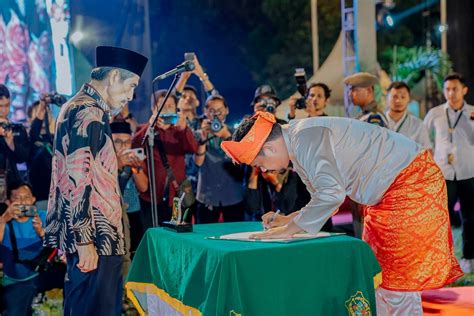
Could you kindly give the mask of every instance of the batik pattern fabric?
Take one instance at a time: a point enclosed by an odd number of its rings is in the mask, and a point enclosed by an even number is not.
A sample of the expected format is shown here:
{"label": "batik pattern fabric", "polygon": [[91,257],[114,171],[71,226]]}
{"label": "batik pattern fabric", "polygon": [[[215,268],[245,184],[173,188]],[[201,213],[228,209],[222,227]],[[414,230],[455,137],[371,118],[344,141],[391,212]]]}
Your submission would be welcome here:
{"label": "batik pattern fabric", "polygon": [[[63,107],[58,117],[54,150],[53,163],[46,228],[45,245],[58,248],[67,253],[76,253],[76,245],[93,243],[99,255],[124,255],[124,244],[121,220],[122,214],[120,191],[118,180],[118,166],[109,123],[108,107],[91,86],[85,85],[82,90]],[[90,93],[95,94],[96,98],[91,97]]]}
{"label": "batik pattern fabric", "polygon": [[423,150],[410,165],[401,172],[383,196],[379,203],[365,208],[363,239],[371,246],[382,268],[382,288],[397,291],[418,291],[441,288],[457,279],[463,274],[454,255],[453,241],[450,227],[447,203],[447,193],[444,178],[439,168],[428,151]]}

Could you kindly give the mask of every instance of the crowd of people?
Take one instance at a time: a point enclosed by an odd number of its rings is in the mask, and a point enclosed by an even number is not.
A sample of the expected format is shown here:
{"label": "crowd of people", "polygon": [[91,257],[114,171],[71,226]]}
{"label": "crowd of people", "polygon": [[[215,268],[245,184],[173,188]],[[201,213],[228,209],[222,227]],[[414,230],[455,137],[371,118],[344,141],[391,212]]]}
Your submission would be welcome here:
{"label": "crowd of people", "polygon": [[[268,170],[260,165],[238,165],[223,149],[222,143],[232,140],[237,130],[225,122],[233,106],[218,92],[196,57],[194,57],[195,70],[183,73],[172,94],[164,102],[166,90],[155,91],[150,97],[150,108],[153,114],[164,103],[154,131],[153,153],[147,156],[141,146],[151,123],[138,124],[126,105],[131,99],[147,60],[130,51],[107,48],[97,51],[97,67],[92,71],[90,83],[84,85],[78,94],[65,104],[55,121],[47,98],[43,98],[30,107],[28,124],[15,124],[9,120],[10,94],[6,86],[0,85],[0,201],[2,208],[0,219],[0,256],[4,272],[2,298],[3,315],[28,315],[32,302],[39,289],[64,286],[66,299],[64,309],[66,315],[75,315],[93,308],[90,314],[117,315],[122,311],[122,280],[145,231],[152,226],[151,187],[156,191],[159,224],[172,218],[173,198],[187,196],[189,211],[184,221],[196,224],[260,220],[265,214],[279,210],[283,218],[293,218],[312,201],[318,188],[307,188],[312,179],[300,177],[303,166],[286,165],[282,168]],[[387,110],[383,110],[375,101],[374,87],[379,81],[369,73],[357,73],[343,80],[349,86],[352,103],[361,109],[358,120],[402,134],[433,154],[435,163],[440,167],[447,185],[449,217],[452,226],[462,227],[463,249],[462,270],[472,272],[474,268],[474,143],[474,107],[463,100],[468,88],[460,74],[451,74],[444,79],[444,95],[447,102],[428,111],[424,121],[409,113],[410,88],[405,82],[393,82],[387,90]],[[275,117],[276,108],[281,105],[281,99],[269,84],[258,86],[250,103],[254,113],[266,113],[282,125],[295,120],[297,104],[304,97],[304,108],[308,118],[327,117],[325,109],[330,101],[331,89],[325,83],[309,83],[305,96],[290,97],[288,116],[284,119]],[[354,235],[360,237],[364,234],[364,216],[370,209],[348,197],[346,191],[340,191],[344,203],[338,208],[351,210],[354,220]],[[312,231],[334,229],[331,217],[336,210],[329,203],[315,225],[307,226],[300,220],[300,226]],[[199,78],[207,94],[203,106],[195,88],[186,83],[193,74]],[[52,270],[60,277],[52,283],[40,275]],[[149,158],[153,160],[155,184],[150,185]],[[364,154],[378,155],[375,149],[369,147]],[[371,199],[361,191],[359,202]],[[399,153],[393,151],[393,159],[403,160]],[[453,210],[459,200],[461,215]],[[87,272],[99,270],[108,272],[92,274]],[[26,163],[26,172],[17,167]],[[117,311],[110,312],[110,306],[117,306]],[[329,135],[320,142],[332,141]],[[366,139],[350,140],[365,143]],[[59,247],[59,253],[50,254]]]}

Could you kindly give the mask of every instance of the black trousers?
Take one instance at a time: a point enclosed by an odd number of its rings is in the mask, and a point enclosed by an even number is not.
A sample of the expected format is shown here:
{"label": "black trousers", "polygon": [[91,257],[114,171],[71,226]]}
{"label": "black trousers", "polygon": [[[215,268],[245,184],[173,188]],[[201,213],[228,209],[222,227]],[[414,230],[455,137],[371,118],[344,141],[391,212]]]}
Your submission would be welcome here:
{"label": "black trousers", "polygon": [[144,234],[143,229],[142,216],[141,214],[142,210],[134,212],[128,213],[127,213],[129,221],[130,227],[130,237],[131,241],[130,250],[133,254],[135,252]]}
{"label": "black trousers", "polygon": [[228,206],[215,206],[210,209],[205,205],[201,203],[197,202],[197,217],[196,219],[198,224],[213,223],[217,223],[222,212],[223,216],[224,222],[235,222],[244,221],[244,206],[243,202],[236,204]]}
{"label": "black trousers", "polygon": [[458,199],[460,200],[462,223],[463,253],[463,257],[467,259],[474,259],[474,178],[470,178],[470,179],[450,181],[446,180],[448,195],[448,207],[450,214],[454,212],[454,207]]}
{"label": "black trousers", "polygon": [[79,262],[79,258],[77,253],[71,255],[67,255],[67,272],[64,290],[64,310],[63,315],[68,316],[80,315],[103,316],[120,316],[122,309],[122,296],[123,292],[122,271],[122,256],[99,256],[97,269],[93,271],[86,273],[81,272],[77,266]]}

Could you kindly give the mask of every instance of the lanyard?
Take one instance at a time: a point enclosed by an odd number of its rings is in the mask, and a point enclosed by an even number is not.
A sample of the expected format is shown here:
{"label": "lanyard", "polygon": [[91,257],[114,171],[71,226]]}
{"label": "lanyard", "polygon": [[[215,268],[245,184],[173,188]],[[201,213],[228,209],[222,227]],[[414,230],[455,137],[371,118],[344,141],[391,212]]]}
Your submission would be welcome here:
{"label": "lanyard", "polygon": [[448,124],[448,130],[451,144],[452,142],[453,144],[453,134],[454,130],[458,124],[460,119],[462,115],[462,110],[460,110],[460,113],[458,117],[455,122],[454,126],[451,125],[451,123],[448,112],[448,109],[446,109],[446,116]]}
{"label": "lanyard", "polygon": [[399,132],[406,121],[408,117],[408,112],[405,117],[396,130],[397,134]]}

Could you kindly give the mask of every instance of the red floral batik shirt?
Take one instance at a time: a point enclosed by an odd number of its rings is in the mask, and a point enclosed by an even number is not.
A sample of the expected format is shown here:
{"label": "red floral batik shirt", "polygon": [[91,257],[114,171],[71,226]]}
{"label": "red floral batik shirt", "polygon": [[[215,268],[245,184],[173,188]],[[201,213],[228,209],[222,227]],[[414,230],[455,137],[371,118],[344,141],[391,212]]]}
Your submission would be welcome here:
{"label": "red floral batik shirt", "polygon": [[109,107],[94,88],[86,84],[70,101],[63,106],[58,117],[54,145],[53,167],[45,234],[45,246],[56,247],[69,254],[76,252],[76,245],[94,243],[99,255],[124,255],[124,245],[121,218],[122,211],[120,193],[117,174],[117,160],[109,124]]}

